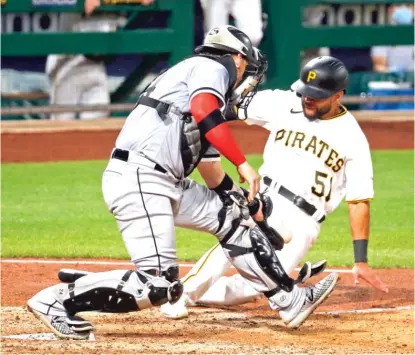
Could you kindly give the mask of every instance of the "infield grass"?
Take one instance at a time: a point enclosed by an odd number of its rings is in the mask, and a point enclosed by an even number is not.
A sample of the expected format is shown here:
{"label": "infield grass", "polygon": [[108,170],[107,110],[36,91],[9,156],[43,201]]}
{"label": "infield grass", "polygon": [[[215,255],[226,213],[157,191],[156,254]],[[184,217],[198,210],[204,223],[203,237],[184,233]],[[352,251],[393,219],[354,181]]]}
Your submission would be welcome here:
{"label": "infield grass", "polygon": [[[101,175],[107,161],[2,164],[2,242],[1,257],[115,258],[128,259],[122,240],[113,217],[107,210],[101,194]],[[371,239],[369,245],[369,261],[373,267],[414,267],[414,231],[414,151],[374,151],[372,155],[375,174],[375,198],[372,203]],[[346,203],[342,203],[335,213],[331,214],[323,225],[322,231],[316,243],[306,258],[312,261],[324,258],[333,266],[350,266],[353,262],[352,244],[349,228]],[[178,256],[180,260],[195,260],[217,241],[212,235],[177,228]],[[259,168],[263,156],[250,156],[249,161],[255,168]],[[236,179],[236,170],[224,160],[224,164],[229,174]],[[196,172],[192,177],[201,182],[200,176]]]}

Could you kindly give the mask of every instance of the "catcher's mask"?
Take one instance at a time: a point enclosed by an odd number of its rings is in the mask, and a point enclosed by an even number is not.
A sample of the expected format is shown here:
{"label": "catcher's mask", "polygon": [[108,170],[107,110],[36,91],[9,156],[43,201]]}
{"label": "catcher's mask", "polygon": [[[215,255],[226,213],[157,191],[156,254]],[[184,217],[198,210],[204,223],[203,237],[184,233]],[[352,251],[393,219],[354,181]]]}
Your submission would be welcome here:
{"label": "catcher's mask", "polygon": [[[268,68],[268,62],[266,58],[258,48],[254,47],[254,55],[256,59],[257,64],[248,64],[242,80],[240,85],[234,91],[243,91],[240,93],[241,97],[241,101],[237,105],[239,109],[246,110],[258,90],[259,85],[263,82],[266,72]],[[248,80],[248,87],[243,87],[245,84]],[[242,90],[237,90],[240,86]]]}
{"label": "catcher's mask", "polygon": [[212,50],[226,54],[240,54],[245,57],[249,65],[257,65],[259,64],[254,53],[254,48],[248,36],[244,32],[233,26],[226,25],[213,28],[207,34],[202,45],[195,49],[195,54],[212,51]]}

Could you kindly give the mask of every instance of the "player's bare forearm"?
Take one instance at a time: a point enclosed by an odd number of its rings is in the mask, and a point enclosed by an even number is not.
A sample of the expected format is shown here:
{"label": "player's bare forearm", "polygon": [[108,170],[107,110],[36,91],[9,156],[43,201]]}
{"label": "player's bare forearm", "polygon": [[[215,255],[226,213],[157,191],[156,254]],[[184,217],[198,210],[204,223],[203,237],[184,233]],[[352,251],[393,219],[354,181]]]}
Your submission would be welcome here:
{"label": "player's bare forearm", "polygon": [[222,181],[225,175],[222,165],[220,161],[211,161],[205,162],[201,161],[197,167],[199,171],[207,186],[211,189],[216,188]]}
{"label": "player's bare forearm", "polygon": [[388,287],[375,273],[369,266],[368,263],[367,253],[370,228],[370,201],[360,201],[362,202],[350,203],[348,204],[349,212],[349,216],[354,249],[355,265],[352,270],[352,273],[356,284],[359,284],[359,279],[363,279],[375,288],[384,292],[388,292]]}
{"label": "player's bare forearm", "polygon": [[354,203],[348,203],[349,216],[352,238],[354,240],[368,239],[370,230],[370,201],[369,200],[365,201],[362,201]]}

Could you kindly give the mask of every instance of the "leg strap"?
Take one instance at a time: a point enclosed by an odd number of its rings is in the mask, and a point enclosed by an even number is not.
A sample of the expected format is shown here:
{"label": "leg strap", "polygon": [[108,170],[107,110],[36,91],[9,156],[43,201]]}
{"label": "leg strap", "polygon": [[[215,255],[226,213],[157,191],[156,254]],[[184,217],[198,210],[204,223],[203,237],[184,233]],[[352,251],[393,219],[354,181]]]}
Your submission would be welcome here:
{"label": "leg strap", "polygon": [[237,245],[234,245],[225,243],[220,245],[224,248],[228,250],[229,250],[229,256],[231,257],[235,257],[243,255],[254,252],[254,249],[252,248],[241,247]]}
{"label": "leg strap", "polygon": [[179,267],[177,266],[172,266],[165,270],[160,272],[158,269],[153,269],[145,270],[146,273],[153,276],[162,276],[166,278],[166,280],[170,281],[171,282],[175,281],[179,279]]}

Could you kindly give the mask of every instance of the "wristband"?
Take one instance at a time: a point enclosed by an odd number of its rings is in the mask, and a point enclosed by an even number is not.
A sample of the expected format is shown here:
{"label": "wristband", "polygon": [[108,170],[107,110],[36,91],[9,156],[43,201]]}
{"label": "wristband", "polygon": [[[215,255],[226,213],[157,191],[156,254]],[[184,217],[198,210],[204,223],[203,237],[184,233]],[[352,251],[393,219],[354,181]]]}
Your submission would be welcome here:
{"label": "wristband", "polygon": [[355,263],[363,262],[367,262],[368,261],[367,256],[368,240],[364,239],[360,240],[354,240],[353,243],[354,255]]}
{"label": "wristband", "polygon": [[232,190],[234,184],[232,179],[226,174],[225,175],[222,181],[219,185],[212,189],[214,191],[219,194],[220,193],[224,191]]}

